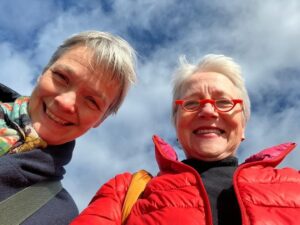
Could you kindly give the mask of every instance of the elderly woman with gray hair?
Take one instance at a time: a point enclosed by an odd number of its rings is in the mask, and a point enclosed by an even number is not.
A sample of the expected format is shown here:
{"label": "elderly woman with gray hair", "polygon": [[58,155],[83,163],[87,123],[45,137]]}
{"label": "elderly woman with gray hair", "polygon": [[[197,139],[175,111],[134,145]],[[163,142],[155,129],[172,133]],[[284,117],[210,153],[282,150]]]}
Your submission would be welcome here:
{"label": "elderly woman with gray hair", "polygon": [[0,224],[7,225],[19,224],[26,225],[67,225],[78,214],[78,210],[72,198],[66,190],[62,187],[60,182],[65,174],[64,166],[70,162],[75,144],[75,139],[83,135],[90,129],[98,126],[109,116],[117,112],[123,101],[131,85],[135,80],[135,51],[126,41],[119,37],[106,32],[92,31],[86,31],[74,35],[67,39],[59,46],[42,72],[34,89],[30,96],[21,96],[13,90],[0,84],[0,135]]}
{"label": "elderly woman with gray hair", "polygon": [[[178,140],[186,156],[183,161],[178,161],[175,151],[164,140],[157,136],[153,137],[157,162],[160,170],[157,176],[152,178],[133,206],[129,215],[123,224],[132,225],[233,225],[276,224],[285,225],[298,224],[300,220],[300,178],[299,171],[289,168],[279,169],[275,168],[294,147],[294,143],[281,144],[264,150],[250,157],[243,164],[238,164],[236,153],[240,144],[245,138],[245,128],[250,116],[250,102],[241,73],[239,65],[230,58],[222,55],[207,55],[196,65],[190,64],[183,58],[174,78],[173,101],[172,108],[174,124]],[[87,224],[92,225],[121,224],[122,209],[125,197],[133,176],[130,172],[115,177],[103,185],[92,200],[90,204],[71,225]]]}

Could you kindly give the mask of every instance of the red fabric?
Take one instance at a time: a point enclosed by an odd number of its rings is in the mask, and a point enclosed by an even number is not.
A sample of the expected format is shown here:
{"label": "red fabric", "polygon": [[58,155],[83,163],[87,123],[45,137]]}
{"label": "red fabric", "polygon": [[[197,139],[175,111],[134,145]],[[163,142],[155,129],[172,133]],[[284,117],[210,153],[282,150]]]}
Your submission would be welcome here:
{"label": "red fabric", "polygon": [[[280,163],[287,154],[295,147],[294,143],[286,143],[264,150],[249,160],[245,164],[241,165],[235,173],[234,182],[237,197],[239,201],[242,214],[243,225],[261,224],[276,225],[295,225],[299,224],[300,218],[300,174],[297,170],[290,168],[277,169],[273,167]],[[259,159],[262,161],[252,161],[255,159]]]}
{"label": "red fabric", "polygon": [[83,210],[79,217],[78,217],[70,224],[77,224],[96,225],[100,224],[111,225],[121,225],[121,211],[124,199],[130,182],[132,177],[132,175],[128,173],[124,173],[116,176],[110,180],[100,188],[92,200],[87,208]]}
{"label": "red fabric", "polygon": [[[208,197],[206,193],[201,179],[197,172],[192,168],[182,163],[175,160],[176,158],[171,147],[157,136],[153,137],[156,149],[156,156],[160,169],[159,175],[153,178],[148,184],[143,194],[133,207],[126,224],[133,225],[212,225],[212,221]],[[243,225],[258,225],[262,224],[275,225],[298,225],[300,220],[300,178],[299,171],[290,168],[280,169],[273,168],[273,166],[279,163],[285,156],[289,152],[294,148],[295,144],[291,143],[276,146],[266,150],[253,157],[246,163],[240,165],[235,174],[234,179],[234,186],[240,206],[242,214]],[[86,224],[91,225],[104,225],[121,224],[121,210],[126,191],[131,179],[131,174],[126,173],[117,176],[104,185],[97,193],[88,207],[70,225]],[[267,155],[270,157],[262,157],[262,155]]]}

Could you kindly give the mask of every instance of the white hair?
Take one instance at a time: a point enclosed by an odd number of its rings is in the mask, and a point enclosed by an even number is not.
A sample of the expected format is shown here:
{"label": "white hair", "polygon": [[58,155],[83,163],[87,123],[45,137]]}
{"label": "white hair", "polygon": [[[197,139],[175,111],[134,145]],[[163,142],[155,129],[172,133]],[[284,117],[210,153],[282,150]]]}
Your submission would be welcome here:
{"label": "white hair", "polygon": [[179,59],[179,65],[173,76],[173,92],[172,115],[172,120],[175,125],[175,117],[177,112],[178,106],[174,104],[174,101],[181,98],[183,90],[184,85],[188,79],[190,77],[194,74],[200,72],[214,72],[222,74],[231,80],[231,81],[238,90],[240,92],[240,96],[243,100],[243,108],[245,123],[249,120],[250,116],[250,101],[243,77],[242,78],[241,68],[232,58],[222,55],[208,54],[201,59],[198,64],[194,65],[190,63],[186,60],[185,56],[181,56]]}
{"label": "white hair", "polygon": [[105,76],[106,79],[116,80],[120,85],[120,92],[118,96],[109,107],[105,114],[105,118],[112,113],[116,113],[121,105],[126,95],[131,84],[135,83],[136,79],[135,66],[136,59],[135,50],[131,47],[129,43],[120,37],[111,34],[107,32],[93,31],[85,31],[74,35],[64,41],[56,50],[43,71],[44,72],[64,54],[75,47],[80,46],[85,46],[93,52],[93,64],[97,69],[97,67],[101,68],[102,72],[101,76]]}

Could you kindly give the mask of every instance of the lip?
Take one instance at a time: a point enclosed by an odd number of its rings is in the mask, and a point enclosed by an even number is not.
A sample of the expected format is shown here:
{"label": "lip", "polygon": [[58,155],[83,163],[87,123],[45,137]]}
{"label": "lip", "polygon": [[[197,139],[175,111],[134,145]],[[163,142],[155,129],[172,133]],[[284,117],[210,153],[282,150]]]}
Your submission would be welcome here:
{"label": "lip", "polygon": [[59,117],[52,112],[48,109],[46,104],[44,102],[43,104],[43,108],[44,112],[47,117],[48,118],[56,124],[63,126],[68,126],[75,125],[75,124],[60,117]]}
{"label": "lip", "polygon": [[225,133],[225,130],[222,129],[218,127],[214,126],[203,126],[199,127],[194,130],[193,129],[193,134],[200,136],[217,136],[215,135],[219,136]]}

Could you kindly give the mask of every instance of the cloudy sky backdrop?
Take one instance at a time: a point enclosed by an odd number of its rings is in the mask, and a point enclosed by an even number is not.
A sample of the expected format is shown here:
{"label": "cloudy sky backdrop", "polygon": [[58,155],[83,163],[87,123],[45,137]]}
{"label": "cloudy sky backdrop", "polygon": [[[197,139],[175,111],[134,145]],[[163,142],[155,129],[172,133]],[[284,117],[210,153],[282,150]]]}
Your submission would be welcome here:
{"label": "cloudy sky backdrop", "polygon": [[[194,63],[206,53],[224,54],[233,57],[242,67],[252,102],[252,117],[248,124],[246,140],[241,145],[238,155],[241,161],[253,153],[263,148],[283,142],[291,141],[300,143],[300,52],[300,1],[296,0],[277,1],[273,0],[222,1],[214,0],[165,0],[161,1],[153,0],[96,0],[66,1],[52,0],[45,1],[33,0],[0,0],[0,74],[1,82],[26,95],[30,94],[37,77],[55,49],[64,39],[77,32],[94,29],[113,33],[127,39],[138,52],[138,84],[130,90],[128,97],[117,115],[109,119],[100,127],[92,130],[85,136],[78,139],[73,158],[67,169],[64,185],[73,196],[80,210],[84,208],[97,190],[104,182],[116,174],[125,171],[135,171],[143,167],[155,174],[157,171],[151,138],[156,133],[174,145],[181,159],[183,154],[176,144],[175,132],[170,122],[171,90],[170,81],[179,56],[183,54]],[[280,166],[292,166],[300,169],[300,146]]]}

